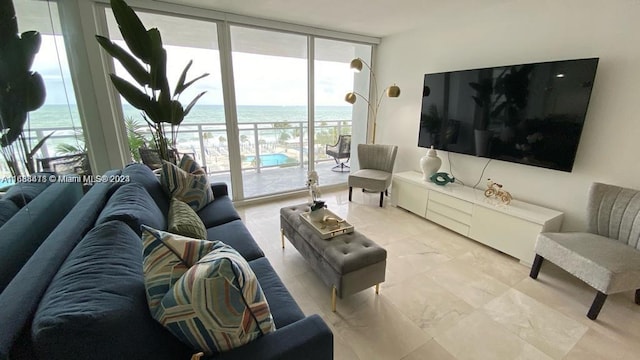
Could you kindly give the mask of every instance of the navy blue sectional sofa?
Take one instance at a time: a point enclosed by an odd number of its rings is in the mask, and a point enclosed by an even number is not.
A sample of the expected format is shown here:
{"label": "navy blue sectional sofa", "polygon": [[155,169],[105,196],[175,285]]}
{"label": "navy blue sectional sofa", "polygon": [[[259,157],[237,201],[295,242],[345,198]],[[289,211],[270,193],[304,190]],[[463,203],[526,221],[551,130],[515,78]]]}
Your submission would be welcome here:
{"label": "navy blue sectional sofa", "polygon": [[[131,185],[110,182],[95,184],[37,250],[0,296],[0,359],[189,359],[193,351],[174,337],[150,316],[146,300],[142,267],[142,246],[139,234],[139,224],[145,223],[151,226],[166,227],[169,200],[162,190],[159,181],[146,166],[135,164],[106,174],[114,177],[127,176]],[[206,225],[209,240],[221,240],[233,247],[246,259],[257,276],[269,304],[277,330],[239,348],[210,357],[210,359],[333,359],[333,334],[319,315],[305,316],[287,290],[243,223],[228,196],[225,183],[212,184],[215,200],[197,213]],[[116,191],[126,185],[126,191]]]}
{"label": "navy blue sectional sofa", "polygon": [[[83,191],[80,183],[60,183],[44,181],[31,183],[27,182],[15,184],[11,189],[4,194],[0,200],[0,293],[4,292],[4,289],[58,224],[83,196]],[[47,177],[52,174],[33,174],[37,176],[41,175]]]}

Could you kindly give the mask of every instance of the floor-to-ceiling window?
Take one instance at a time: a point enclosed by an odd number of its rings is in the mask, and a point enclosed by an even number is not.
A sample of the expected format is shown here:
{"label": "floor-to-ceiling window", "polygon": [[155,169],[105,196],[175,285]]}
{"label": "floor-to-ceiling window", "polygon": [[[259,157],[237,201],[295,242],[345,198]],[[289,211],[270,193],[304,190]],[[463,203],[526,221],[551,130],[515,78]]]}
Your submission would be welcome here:
{"label": "floor-to-ceiling window", "polygon": [[[216,23],[207,21],[137,11],[137,13],[146,28],[158,28],[161,33],[164,46],[167,52],[167,75],[171,89],[173,89],[182,71],[189,61],[194,60],[187,76],[187,81],[205,73],[209,75],[193,84],[179,98],[185,107],[199,92],[206,91],[206,93],[196,104],[180,126],[177,139],[177,149],[180,154],[190,154],[204,167],[210,175],[221,174],[228,176],[230,168],[229,155],[229,147],[223,100],[220,59]],[[151,140],[147,125],[140,111],[136,109],[121,98],[125,123],[129,139],[132,159],[139,160],[139,147],[143,146],[152,147]],[[107,21],[110,38],[126,49],[115,20],[111,12],[107,10]],[[114,63],[116,74],[135,84],[135,82],[118,62]],[[139,141],[140,135],[144,138],[144,142]]]}
{"label": "floor-to-ceiling window", "polygon": [[[336,141],[338,134],[352,134],[356,142],[366,142],[366,107],[361,115],[362,104],[350,105],[343,101],[345,93],[357,89],[366,95],[369,82],[359,84],[348,64],[356,56],[370,61],[372,45],[326,39],[299,31],[287,31],[238,23],[229,23],[191,13],[183,17],[164,12],[151,12],[135,9],[145,26],[159,28],[168,54],[169,82],[175,81],[187,60],[195,60],[191,72],[195,76],[203,72],[212,74],[192,89],[194,94],[203,90],[208,91],[181,126],[177,145],[179,153],[191,153],[206,167],[211,181],[222,181],[229,184],[234,201],[304,189],[308,171],[313,169],[321,173],[320,185],[332,185],[346,182],[348,172],[333,172],[334,160],[326,155],[325,146]],[[141,113],[121,99],[123,115],[130,134],[134,131],[149,136]],[[105,12],[109,38],[124,44],[109,8]],[[118,75],[131,80],[117,61],[113,66]],[[352,119],[357,117],[362,120],[355,127]],[[132,145],[131,157],[139,162]]]}
{"label": "floor-to-ceiling window", "polygon": [[[362,102],[351,105],[345,101],[345,94],[354,91],[358,91],[364,94],[368,93],[368,78],[364,77],[355,78],[355,74],[350,68],[350,62],[356,58],[361,58],[370,64],[371,52],[371,46],[362,44],[326,39],[316,38],[314,42],[314,102],[315,106],[314,119],[315,164],[323,185],[344,183],[347,179],[351,164],[356,161],[356,144],[366,142],[366,124],[361,122],[354,124],[353,119],[366,119],[367,106]],[[335,158],[327,154],[327,145],[336,145],[340,135],[348,135],[351,142],[352,154],[348,157],[341,152],[341,157]]]}
{"label": "floor-to-ceiling window", "polygon": [[[34,156],[36,170],[42,170],[43,160],[67,154],[85,151],[86,147],[70,74],[67,56],[61,30],[57,6],[55,2],[46,2],[31,0],[13,0],[18,24],[19,33],[34,30],[40,32],[42,41],[30,70],[39,73],[45,82],[46,98],[44,104],[39,108],[28,113],[26,122],[23,128],[28,149],[33,149],[44,137],[49,136]],[[7,151],[13,151],[19,159],[24,158],[23,145],[14,143],[8,147]],[[9,170],[4,160],[0,160],[0,175],[5,176],[9,175]],[[58,171],[63,172],[59,167]]]}

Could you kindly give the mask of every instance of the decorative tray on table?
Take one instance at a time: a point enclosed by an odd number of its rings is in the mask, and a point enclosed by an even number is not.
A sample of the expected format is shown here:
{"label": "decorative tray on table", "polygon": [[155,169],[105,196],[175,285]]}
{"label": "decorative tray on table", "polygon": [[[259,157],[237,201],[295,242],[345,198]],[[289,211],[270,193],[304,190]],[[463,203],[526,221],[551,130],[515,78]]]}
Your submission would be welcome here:
{"label": "decorative tray on table", "polygon": [[321,215],[316,215],[310,218],[310,212],[299,213],[304,222],[313,228],[318,235],[323,239],[329,239],[339,235],[350,233],[354,231],[354,226],[349,223],[332,212],[325,208],[326,209],[315,210],[321,212]]}

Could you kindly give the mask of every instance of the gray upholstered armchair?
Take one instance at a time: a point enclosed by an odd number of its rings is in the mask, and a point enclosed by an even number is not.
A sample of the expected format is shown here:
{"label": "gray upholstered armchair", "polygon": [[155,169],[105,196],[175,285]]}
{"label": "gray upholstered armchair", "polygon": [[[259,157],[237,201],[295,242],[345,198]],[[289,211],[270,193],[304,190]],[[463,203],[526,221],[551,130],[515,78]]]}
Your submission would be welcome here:
{"label": "gray upholstered armchair", "polygon": [[640,191],[595,182],[590,189],[588,205],[588,232],[542,233],[538,236],[535,249],[536,255],[529,277],[536,279],[545,258],[595,288],[598,292],[587,315],[592,321],[596,319],[608,295],[614,293],[635,290],[635,302],[640,305]]}
{"label": "gray upholstered armchair", "polygon": [[352,188],[356,187],[368,190],[374,192],[380,192],[380,207],[383,207],[383,199],[392,180],[392,174],[398,147],[394,145],[366,144],[358,144],[358,158],[360,170],[350,174],[348,179],[349,191],[349,201],[352,201]]}

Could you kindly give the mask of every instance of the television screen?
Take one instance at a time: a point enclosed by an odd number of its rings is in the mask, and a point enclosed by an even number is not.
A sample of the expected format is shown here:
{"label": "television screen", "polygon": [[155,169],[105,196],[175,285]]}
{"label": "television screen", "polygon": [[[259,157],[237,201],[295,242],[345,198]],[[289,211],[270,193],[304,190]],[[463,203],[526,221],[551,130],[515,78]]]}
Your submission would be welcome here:
{"label": "television screen", "polygon": [[545,62],[429,74],[425,74],[418,146],[427,148],[433,146],[437,149],[571,172],[582,131],[599,58],[584,59]]}

